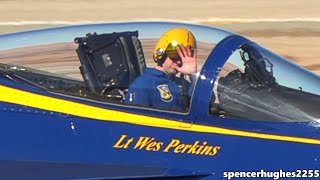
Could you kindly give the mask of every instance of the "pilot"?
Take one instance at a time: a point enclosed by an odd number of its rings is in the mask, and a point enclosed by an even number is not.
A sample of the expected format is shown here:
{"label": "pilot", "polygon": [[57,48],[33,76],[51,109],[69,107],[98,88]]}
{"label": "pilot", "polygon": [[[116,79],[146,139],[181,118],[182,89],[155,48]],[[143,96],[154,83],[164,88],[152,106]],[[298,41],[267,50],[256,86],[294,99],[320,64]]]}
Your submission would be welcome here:
{"label": "pilot", "polygon": [[[153,51],[153,58],[157,65],[153,68],[146,68],[143,74],[136,79],[130,86],[125,98],[125,103],[145,106],[163,109],[186,110],[188,107],[189,99],[192,89],[192,83],[194,83],[193,77],[197,70],[197,61],[196,40],[192,32],[184,28],[175,28],[168,31],[160,38]],[[188,78],[191,82],[184,80],[189,76]],[[180,74],[180,79],[175,75]]]}

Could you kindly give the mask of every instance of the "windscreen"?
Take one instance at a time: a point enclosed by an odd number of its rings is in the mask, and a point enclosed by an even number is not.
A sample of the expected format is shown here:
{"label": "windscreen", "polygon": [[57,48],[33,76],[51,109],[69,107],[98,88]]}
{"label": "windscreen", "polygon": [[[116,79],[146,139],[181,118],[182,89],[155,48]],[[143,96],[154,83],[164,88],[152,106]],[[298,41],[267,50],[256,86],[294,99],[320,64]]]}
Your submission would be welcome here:
{"label": "windscreen", "polygon": [[222,68],[216,81],[211,103],[213,107],[211,113],[219,116],[243,119],[267,121],[291,121],[295,122],[308,121],[316,121],[320,119],[320,113],[318,107],[320,107],[320,77],[304,69],[269,51],[254,43],[249,43],[243,45],[233,52]]}

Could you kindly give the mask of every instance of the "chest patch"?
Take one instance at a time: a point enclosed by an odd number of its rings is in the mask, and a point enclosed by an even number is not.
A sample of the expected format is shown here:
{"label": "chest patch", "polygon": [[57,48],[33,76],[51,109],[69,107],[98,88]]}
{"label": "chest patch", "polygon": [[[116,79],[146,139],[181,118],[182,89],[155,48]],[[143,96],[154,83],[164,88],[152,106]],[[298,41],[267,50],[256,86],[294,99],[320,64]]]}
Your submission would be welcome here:
{"label": "chest patch", "polygon": [[158,85],[157,88],[159,91],[161,98],[161,100],[165,102],[169,102],[172,101],[173,97],[167,84],[161,84],[163,85]]}

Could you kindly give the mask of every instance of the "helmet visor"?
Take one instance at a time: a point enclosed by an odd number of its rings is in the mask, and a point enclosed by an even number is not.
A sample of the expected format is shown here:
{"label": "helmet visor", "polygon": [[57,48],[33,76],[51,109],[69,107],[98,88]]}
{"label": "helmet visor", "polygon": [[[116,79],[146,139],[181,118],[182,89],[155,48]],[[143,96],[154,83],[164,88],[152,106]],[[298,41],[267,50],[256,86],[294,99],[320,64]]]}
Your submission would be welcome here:
{"label": "helmet visor", "polygon": [[168,50],[165,52],[167,56],[168,57],[171,59],[174,59],[179,58],[179,54],[178,54],[177,50]]}
{"label": "helmet visor", "polygon": [[[180,46],[181,45],[177,44],[170,43],[167,48],[165,52],[168,57],[172,59],[175,58],[173,59],[179,58],[179,55],[177,50]],[[193,47],[190,47],[191,53],[193,56],[194,49]]]}

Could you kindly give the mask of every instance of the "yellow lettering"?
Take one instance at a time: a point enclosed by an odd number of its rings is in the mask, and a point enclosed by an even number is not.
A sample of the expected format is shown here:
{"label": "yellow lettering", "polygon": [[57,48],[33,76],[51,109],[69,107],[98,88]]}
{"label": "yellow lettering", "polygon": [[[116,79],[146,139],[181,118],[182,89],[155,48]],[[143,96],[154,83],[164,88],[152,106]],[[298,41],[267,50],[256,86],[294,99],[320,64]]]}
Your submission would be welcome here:
{"label": "yellow lettering", "polygon": [[157,143],[156,147],[152,150],[154,151],[159,151],[161,148],[163,144],[163,142],[159,142],[160,143]]}
{"label": "yellow lettering", "polygon": [[206,147],[207,142],[206,141],[204,142],[203,143],[196,152],[196,154],[200,154],[200,153],[204,147]]}
{"label": "yellow lettering", "polygon": [[180,140],[174,139],[172,139],[170,143],[165,149],[163,152],[167,152],[171,149],[170,148],[178,146],[180,144]]}
{"label": "yellow lettering", "polygon": [[185,146],[185,144],[181,144],[174,149],[174,153],[180,153],[181,151]]}
{"label": "yellow lettering", "polygon": [[199,147],[198,142],[199,144],[199,141],[195,141],[195,142],[191,148],[189,149],[188,153],[195,154],[197,149],[195,149]]}
{"label": "yellow lettering", "polygon": [[122,135],[118,140],[116,143],[113,147],[116,148],[123,148],[124,146],[124,144],[121,145],[122,141],[128,136],[126,135]]}
{"label": "yellow lettering", "polygon": [[[167,145],[163,151],[164,152],[168,152],[172,149],[175,154],[182,153],[195,154],[200,155],[213,156],[217,155],[219,151],[222,148],[219,146],[211,146],[207,145],[207,141],[205,141],[201,144],[199,144],[199,141],[196,141],[192,144],[182,144],[180,140],[178,139],[172,139],[168,145]],[[144,149],[147,151],[154,151],[156,152],[161,150],[163,145],[164,145],[164,142],[157,142],[155,138],[147,137],[139,137],[138,141],[136,143],[133,148],[134,149],[140,150]],[[127,135],[121,135],[117,141],[113,146],[113,148],[117,148],[128,149],[134,140],[134,138],[129,139]]]}
{"label": "yellow lettering", "polygon": [[204,147],[204,148],[200,154],[203,155],[203,154],[208,155],[210,153],[213,148],[212,146],[208,146]]}
{"label": "yellow lettering", "polygon": [[133,142],[134,138],[130,138],[127,142],[123,147],[123,148],[127,149],[129,145]]}
{"label": "yellow lettering", "polygon": [[181,152],[181,153],[185,153],[188,149],[189,148],[193,147],[191,146],[193,145],[187,144]]}
{"label": "yellow lettering", "polygon": [[211,156],[215,156],[217,154],[221,147],[219,146],[215,146],[209,155]]}
{"label": "yellow lettering", "polygon": [[155,138],[144,137],[140,137],[138,141],[134,147],[134,149],[140,148],[138,149],[140,150],[142,149],[153,141],[154,141]]}
{"label": "yellow lettering", "polygon": [[147,151],[153,150],[157,143],[158,142],[153,142],[149,144],[148,144],[146,148]]}

